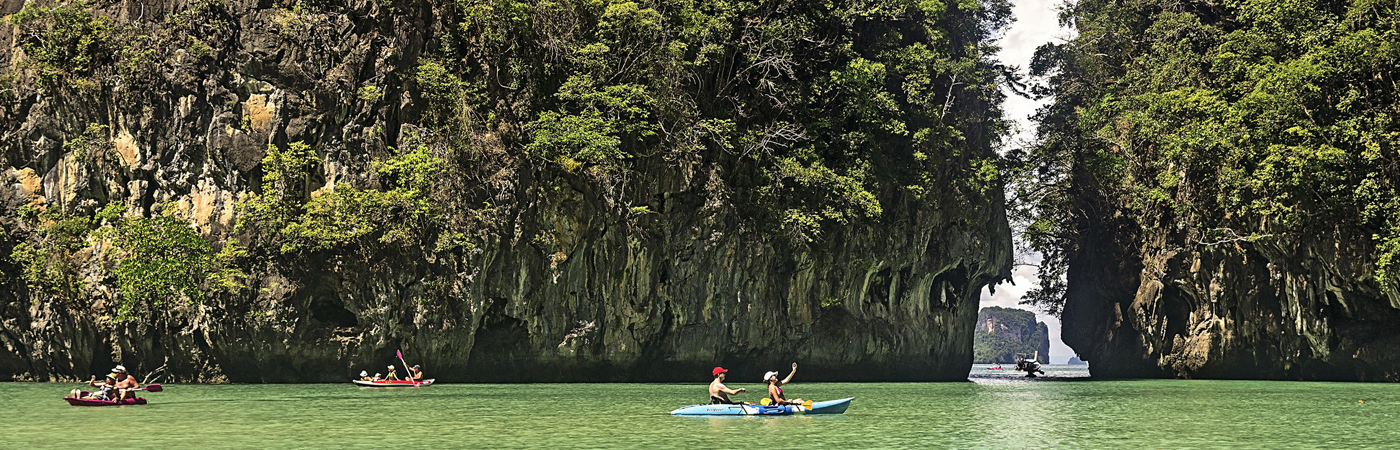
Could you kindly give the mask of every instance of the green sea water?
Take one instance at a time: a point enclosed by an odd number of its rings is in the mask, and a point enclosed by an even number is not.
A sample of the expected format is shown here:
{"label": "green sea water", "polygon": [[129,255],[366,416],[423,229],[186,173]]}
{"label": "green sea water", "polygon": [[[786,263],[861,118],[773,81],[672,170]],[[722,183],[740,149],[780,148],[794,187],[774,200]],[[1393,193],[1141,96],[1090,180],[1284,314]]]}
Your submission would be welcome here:
{"label": "green sea water", "polygon": [[[73,385],[54,383],[0,383],[0,448],[326,448],[330,449],[483,448],[955,448],[1092,448],[1115,449],[1164,448],[1325,448],[1329,449],[1400,448],[1400,384],[1186,380],[1097,381],[1084,378],[1084,368],[1051,367],[1049,377],[1031,380],[977,366],[967,382],[927,383],[801,383],[800,375],[786,390],[792,396],[818,400],[856,396],[846,415],[820,416],[698,418],[669,416],[669,410],[705,399],[705,384],[621,384],[437,385],[425,388],[377,389],[340,385],[167,385],[164,392],[143,394],[151,402],[145,406],[74,408],[60,399]],[[735,377],[729,385],[761,392],[761,385]],[[736,397],[756,401],[760,396],[750,392]]]}

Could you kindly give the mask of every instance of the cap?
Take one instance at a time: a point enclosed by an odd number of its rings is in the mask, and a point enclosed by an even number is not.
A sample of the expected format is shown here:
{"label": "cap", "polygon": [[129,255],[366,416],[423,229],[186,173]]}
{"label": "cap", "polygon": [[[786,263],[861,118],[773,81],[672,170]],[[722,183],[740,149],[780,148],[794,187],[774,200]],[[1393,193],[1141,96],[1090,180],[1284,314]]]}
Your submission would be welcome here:
{"label": "cap", "polygon": [[716,367],[712,370],[712,374],[716,376],[722,373],[728,372],[729,371],[721,367]]}
{"label": "cap", "polygon": [[391,365],[388,366],[388,370],[394,370],[395,368],[395,366]]}
{"label": "cap", "polygon": [[779,374],[779,372],[775,371],[770,371],[765,373],[763,377],[763,381],[765,382],[771,378]]}
{"label": "cap", "polygon": [[117,373],[124,373],[126,372],[126,368],[122,365],[117,365],[112,371],[112,372]]}
{"label": "cap", "polygon": [[413,368],[411,369],[420,369],[420,365],[415,365],[411,367]]}

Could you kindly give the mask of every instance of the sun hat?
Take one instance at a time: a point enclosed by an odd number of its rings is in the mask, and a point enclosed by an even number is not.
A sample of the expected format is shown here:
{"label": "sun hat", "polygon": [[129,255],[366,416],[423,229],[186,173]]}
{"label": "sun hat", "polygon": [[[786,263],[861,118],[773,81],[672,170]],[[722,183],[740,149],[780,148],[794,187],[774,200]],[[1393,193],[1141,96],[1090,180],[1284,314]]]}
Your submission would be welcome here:
{"label": "sun hat", "polygon": [[387,366],[389,370],[395,370],[395,366],[391,365]]}
{"label": "sun hat", "polygon": [[779,374],[779,372],[775,371],[769,371],[764,374],[763,381],[765,382]]}
{"label": "sun hat", "polygon": [[361,377],[367,377],[368,375],[367,371],[362,371],[360,374]]}
{"label": "sun hat", "polygon": [[728,372],[729,371],[725,369],[717,366],[712,371],[712,375],[716,376],[722,373]]}

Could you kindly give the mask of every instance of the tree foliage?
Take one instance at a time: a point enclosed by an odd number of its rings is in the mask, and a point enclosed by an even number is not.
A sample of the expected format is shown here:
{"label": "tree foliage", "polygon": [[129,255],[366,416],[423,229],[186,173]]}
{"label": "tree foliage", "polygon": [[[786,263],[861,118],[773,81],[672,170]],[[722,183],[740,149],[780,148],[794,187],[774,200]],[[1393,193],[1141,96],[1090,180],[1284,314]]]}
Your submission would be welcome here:
{"label": "tree foliage", "polygon": [[739,207],[801,243],[818,237],[824,225],[879,219],[891,195],[954,192],[941,200],[951,205],[982,204],[1001,179],[977,172],[988,166],[973,164],[1001,135],[999,80],[1005,70],[993,61],[995,31],[1010,19],[1005,1],[943,1],[858,0],[824,4],[798,1],[754,2],[689,0],[521,2],[510,0],[458,0],[460,21],[436,58],[422,60],[414,77],[421,96],[431,103],[429,118],[476,118],[467,122],[438,120],[438,130],[469,128],[490,129],[502,123],[525,124],[514,142],[532,158],[598,183],[608,204],[624,214],[637,200],[629,197],[661,167],[685,173],[699,160],[721,161],[731,169],[711,189],[746,191],[734,198]]}
{"label": "tree foliage", "polygon": [[9,23],[18,27],[17,38],[25,52],[29,66],[36,71],[41,84],[52,87],[60,80],[66,77],[82,78],[92,76],[97,67],[111,63],[116,45],[113,41],[114,26],[109,18],[93,14],[86,2],[80,1],[69,4],[60,4],[45,8],[37,2],[27,2],[21,10],[9,17]]}
{"label": "tree foliage", "polygon": [[263,172],[261,192],[244,198],[240,203],[239,228],[254,227],[263,245],[278,249],[283,254],[320,251],[362,243],[367,239],[384,244],[401,244],[425,240],[440,228],[441,208],[431,197],[443,171],[444,161],[429,144],[414,140],[409,147],[372,164],[384,189],[359,189],[348,183],[337,183],[315,191],[308,191],[310,172],[321,160],[309,145],[295,141],[284,148],[271,145],[262,161]]}
{"label": "tree foliage", "polygon": [[[118,293],[115,303],[108,305],[113,321],[126,321],[157,314],[160,309],[198,304],[211,293],[240,291],[247,276],[238,263],[248,252],[235,241],[224,242],[218,251],[184,220],[168,215],[150,217],[126,216],[126,207],[118,203],[109,203],[92,215],[69,215],[54,206],[28,212],[41,239],[17,244],[9,256],[22,267],[24,280],[29,287],[76,308],[90,308],[86,278],[101,279],[110,274],[115,280]],[[107,264],[83,265],[89,258],[78,253],[86,249],[103,252],[114,267],[107,273]]]}
{"label": "tree foliage", "polygon": [[214,252],[210,243],[198,234],[185,220],[167,215],[152,217],[125,217],[118,219],[112,234],[112,242],[118,254],[114,273],[120,294],[115,319],[119,321],[136,319],[154,313],[155,308],[189,306],[201,302],[209,292],[237,291],[242,288],[242,281],[247,275],[233,263],[245,253],[236,242],[225,243],[221,252]]}
{"label": "tree foliage", "polygon": [[1144,229],[1169,230],[1181,246],[1203,246],[1285,238],[1304,240],[1319,234],[1371,236],[1374,279],[1393,284],[1400,273],[1400,149],[1395,146],[1400,129],[1396,79],[1400,58],[1400,11],[1394,2],[1359,0],[1120,2],[1085,0],[1068,6],[1061,19],[1075,26],[1079,36],[1067,43],[1046,45],[1037,52],[1032,72],[1049,80],[1038,92],[1056,98],[1039,116],[1041,143],[1030,152],[1014,156],[1024,169],[1020,192],[1033,213],[1026,235],[1031,244],[1047,256],[1041,272],[1042,288],[1030,301],[1053,311],[1063,302],[1065,266],[1076,250],[1095,243],[1100,229],[1124,238],[1127,249]]}
{"label": "tree foliage", "polygon": [[10,255],[10,259],[21,265],[23,281],[31,288],[69,302],[77,302],[80,298],[84,283],[79,272],[79,263],[75,254],[87,245],[87,239],[92,227],[92,217],[65,215],[60,208],[45,208],[37,210],[26,206],[21,212],[21,216],[29,220],[37,231],[35,239],[15,245]]}

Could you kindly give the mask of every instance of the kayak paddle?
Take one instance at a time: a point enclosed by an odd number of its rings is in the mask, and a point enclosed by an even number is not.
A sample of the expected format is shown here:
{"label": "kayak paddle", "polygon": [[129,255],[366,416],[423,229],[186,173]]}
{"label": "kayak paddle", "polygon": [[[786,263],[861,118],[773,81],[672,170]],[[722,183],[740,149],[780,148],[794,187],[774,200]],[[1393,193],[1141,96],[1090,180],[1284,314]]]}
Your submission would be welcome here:
{"label": "kayak paddle", "polygon": [[[760,405],[767,406],[774,403],[770,398],[764,398],[760,400]],[[812,408],[813,400],[806,400],[800,405],[809,410]]]}
{"label": "kayak paddle", "polygon": [[406,363],[403,358],[401,350],[396,350],[397,357],[399,358],[404,365],[406,370],[405,375],[409,380],[413,381],[414,388],[418,386],[418,381],[413,379],[413,374],[411,369]]}
{"label": "kayak paddle", "polygon": [[150,384],[143,388],[133,389],[133,391],[163,392],[162,384]]}

